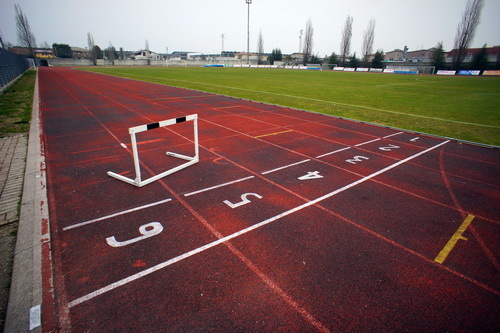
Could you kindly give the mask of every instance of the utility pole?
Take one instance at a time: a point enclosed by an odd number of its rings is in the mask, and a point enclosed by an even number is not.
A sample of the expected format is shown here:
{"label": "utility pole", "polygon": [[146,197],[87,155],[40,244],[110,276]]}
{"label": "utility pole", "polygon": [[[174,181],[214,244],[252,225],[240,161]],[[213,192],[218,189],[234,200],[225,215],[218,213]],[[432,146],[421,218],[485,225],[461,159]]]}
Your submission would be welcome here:
{"label": "utility pole", "polygon": [[221,36],[222,40],[222,44],[221,55],[221,60],[223,56],[224,46],[224,40],[225,36],[223,33]]}
{"label": "utility pole", "polygon": [[249,25],[250,9],[250,5],[252,2],[252,0],[246,0],[246,4],[248,5],[248,9],[247,24],[247,64],[250,64],[249,57],[249,44],[250,34]]}

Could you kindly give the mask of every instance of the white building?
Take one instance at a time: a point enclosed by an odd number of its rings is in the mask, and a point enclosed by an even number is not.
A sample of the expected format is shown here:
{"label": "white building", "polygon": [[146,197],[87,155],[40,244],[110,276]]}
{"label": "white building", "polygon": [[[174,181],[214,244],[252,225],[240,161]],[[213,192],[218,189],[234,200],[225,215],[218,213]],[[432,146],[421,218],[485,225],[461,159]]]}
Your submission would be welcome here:
{"label": "white building", "polygon": [[141,51],[134,52],[132,56],[132,58],[133,58],[137,60],[147,60],[148,58],[148,53],[149,55],[149,59],[152,60],[161,60],[161,56],[157,53],[151,51],[145,50],[139,50]]}

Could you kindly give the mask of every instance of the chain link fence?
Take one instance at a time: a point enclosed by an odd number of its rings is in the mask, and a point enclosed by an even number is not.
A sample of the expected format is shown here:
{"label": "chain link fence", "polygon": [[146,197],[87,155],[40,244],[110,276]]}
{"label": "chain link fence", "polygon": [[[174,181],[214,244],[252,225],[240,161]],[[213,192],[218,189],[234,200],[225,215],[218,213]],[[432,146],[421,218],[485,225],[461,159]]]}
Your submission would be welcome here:
{"label": "chain link fence", "polygon": [[32,66],[31,62],[24,56],[13,53],[2,48],[0,48],[0,89],[7,85],[11,82],[17,77],[23,73]]}

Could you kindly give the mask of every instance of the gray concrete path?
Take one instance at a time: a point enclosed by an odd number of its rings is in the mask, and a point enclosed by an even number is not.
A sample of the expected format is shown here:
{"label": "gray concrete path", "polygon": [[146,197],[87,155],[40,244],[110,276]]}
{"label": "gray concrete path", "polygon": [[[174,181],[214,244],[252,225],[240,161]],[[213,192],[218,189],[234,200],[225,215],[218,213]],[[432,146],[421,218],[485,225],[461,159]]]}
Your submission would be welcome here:
{"label": "gray concrete path", "polygon": [[26,134],[18,134],[0,138],[0,226],[6,224],[17,221],[19,217],[19,213],[18,209],[22,193],[27,149],[28,139]]}

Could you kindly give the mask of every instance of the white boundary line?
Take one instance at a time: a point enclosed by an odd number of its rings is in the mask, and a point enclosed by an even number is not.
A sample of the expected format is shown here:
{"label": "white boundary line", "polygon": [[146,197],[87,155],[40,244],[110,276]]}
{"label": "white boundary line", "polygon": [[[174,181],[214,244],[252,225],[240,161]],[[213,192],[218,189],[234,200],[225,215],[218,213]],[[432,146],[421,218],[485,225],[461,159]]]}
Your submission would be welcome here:
{"label": "white boundary line", "polygon": [[295,163],[280,167],[272,170],[266,171],[260,174],[264,175],[272,173],[278,171],[294,166],[307,162],[311,161],[311,159],[307,159]]}
{"label": "white boundary line", "polygon": [[203,189],[192,192],[183,195],[186,197],[197,194],[215,189],[229,185],[243,181],[254,178],[256,176],[250,176],[248,177],[247,177],[232,181],[218,185]]}
{"label": "white boundary line", "polygon": [[64,231],[70,230],[76,228],[97,222],[107,219],[122,215],[136,211],[151,207],[162,204],[173,200],[171,199],[167,199],[155,202],[145,205],[137,207],[127,210],[109,215],[102,217],[86,221],[65,227],[63,230]]}
{"label": "white boundary line", "polygon": [[364,182],[424,154],[450,142],[451,141],[447,140],[427,149],[395,163],[370,175],[320,197],[258,223],[234,233],[195,249],[156,265],[137,273],[117,281],[88,294],[78,298],[68,303],[68,308],[71,308],[84,302],[124,285],[155,272],[204,251],[223,243],[231,240],[249,232],[276,221],[284,217],[316,204]]}

